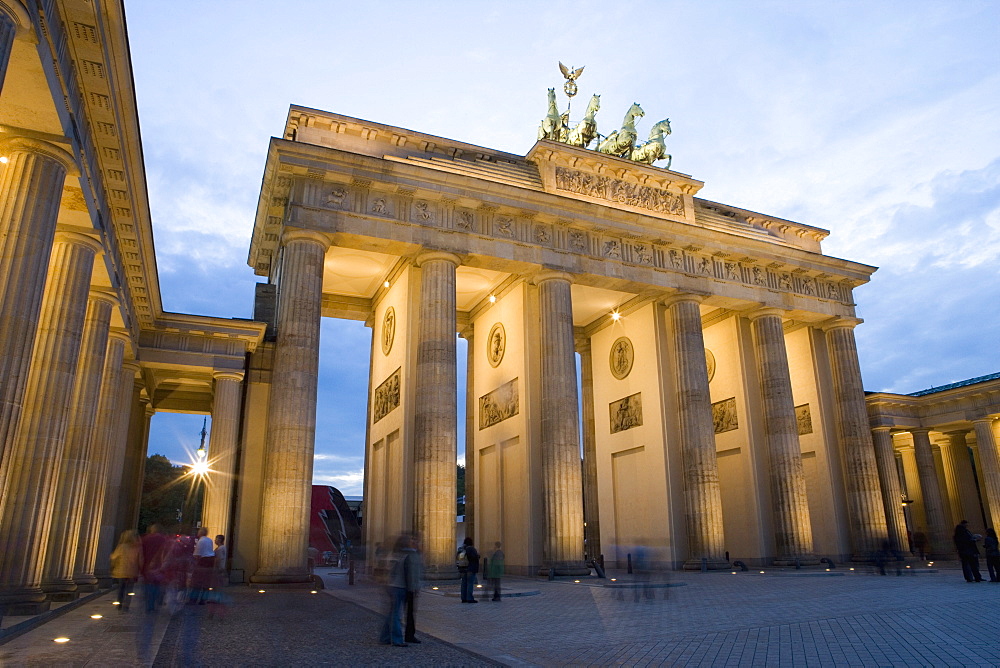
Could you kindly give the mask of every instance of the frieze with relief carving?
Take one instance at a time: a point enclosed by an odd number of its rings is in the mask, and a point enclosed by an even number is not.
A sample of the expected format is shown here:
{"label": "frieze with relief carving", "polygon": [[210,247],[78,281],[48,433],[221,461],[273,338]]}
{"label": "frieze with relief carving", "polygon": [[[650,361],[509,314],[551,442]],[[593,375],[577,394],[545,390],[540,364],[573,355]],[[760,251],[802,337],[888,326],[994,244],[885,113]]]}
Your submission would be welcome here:
{"label": "frieze with relief carving", "polygon": [[712,412],[714,432],[718,434],[738,429],[739,427],[737,412],[736,399],[735,397],[712,403]]}
{"label": "frieze with relief carving", "polygon": [[378,422],[398,406],[400,402],[400,374],[401,368],[397,368],[388,378],[376,388],[373,394],[373,404],[372,408],[373,424]]}
{"label": "frieze with relief carving", "polygon": [[479,429],[483,430],[518,414],[519,410],[518,379],[516,378],[479,398]]}
{"label": "frieze with relief carving", "polygon": [[642,416],[641,397],[641,393],[637,393],[609,403],[610,419],[610,431],[612,434],[627,430],[635,427],[642,426],[643,422]]}
{"label": "frieze with relief carving", "polygon": [[610,177],[591,174],[562,166],[555,166],[555,172],[557,189],[576,194],[585,195],[610,202],[682,217],[686,214],[682,196],[659,188],[631,183]]}
{"label": "frieze with relief carving", "polygon": [[811,415],[810,407],[809,403],[795,407],[795,412],[799,436],[813,433],[813,429]]}

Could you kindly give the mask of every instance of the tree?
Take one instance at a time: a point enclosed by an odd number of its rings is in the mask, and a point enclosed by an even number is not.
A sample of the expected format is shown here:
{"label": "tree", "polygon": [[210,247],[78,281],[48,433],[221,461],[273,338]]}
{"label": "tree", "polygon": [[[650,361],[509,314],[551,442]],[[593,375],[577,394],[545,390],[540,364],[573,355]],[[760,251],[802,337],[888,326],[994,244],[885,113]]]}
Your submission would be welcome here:
{"label": "tree", "polygon": [[464,465],[457,465],[457,515],[465,515],[465,476],[466,470]]}
{"label": "tree", "polygon": [[147,457],[139,515],[138,530],[143,534],[151,524],[158,523],[168,530],[179,525],[190,527],[200,520],[204,484],[197,479],[191,476],[187,467],[173,465],[167,457],[158,454]]}

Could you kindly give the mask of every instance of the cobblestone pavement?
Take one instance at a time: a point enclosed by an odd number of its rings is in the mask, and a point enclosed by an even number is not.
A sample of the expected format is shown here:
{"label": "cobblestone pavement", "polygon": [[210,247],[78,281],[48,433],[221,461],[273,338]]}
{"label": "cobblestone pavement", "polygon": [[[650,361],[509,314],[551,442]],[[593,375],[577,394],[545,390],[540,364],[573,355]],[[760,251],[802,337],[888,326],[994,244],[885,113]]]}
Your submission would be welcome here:
{"label": "cobblestone pavement", "polygon": [[[987,666],[1000,665],[1000,617],[994,613],[1000,600],[1000,583],[966,584],[959,570],[950,568],[903,577],[883,577],[841,568],[833,572],[767,570],[742,573],[673,573],[668,582],[634,583],[621,573],[616,582],[591,578],[557,580],[506,578],[505,594],[523,594],[470,605],[458,601],[456,584],[429,585],[420,595],[417,623],[422,644],[405,648],[383,647],[376,642],[382,611],[381,588],[363,581],[348,586],[344,572],[318,569],[329,589],[316,595],[303,591],[258,591],[245,587],[230,587],[233,601],[224,619],[210,618],[208,608],[188,605],[175,617],[161,614],[150,638],[154,666],[200,665],[213,666],[346,665],[471,666],[504,664],[514,666]],[[0,666],[75,666],[142,665],[137,649],[142,613],[118,614],[105,595],[0,646]],[[51,640],[63,634],[72,640],[60,646]],[[89,616],[99,612],[106,616],[96,621]]]}

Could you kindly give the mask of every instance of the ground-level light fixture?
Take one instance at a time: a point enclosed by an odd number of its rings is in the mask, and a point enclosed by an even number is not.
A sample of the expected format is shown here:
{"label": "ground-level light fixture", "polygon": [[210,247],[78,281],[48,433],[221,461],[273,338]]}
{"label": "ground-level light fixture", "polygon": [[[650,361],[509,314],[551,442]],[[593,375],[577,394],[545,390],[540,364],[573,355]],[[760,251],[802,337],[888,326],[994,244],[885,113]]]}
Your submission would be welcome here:
{"label": "ground-level light fixture", "polygon": [[70,641],[70,638],[66,637],[58,637],[53,639],[54,642],[62,644]]}

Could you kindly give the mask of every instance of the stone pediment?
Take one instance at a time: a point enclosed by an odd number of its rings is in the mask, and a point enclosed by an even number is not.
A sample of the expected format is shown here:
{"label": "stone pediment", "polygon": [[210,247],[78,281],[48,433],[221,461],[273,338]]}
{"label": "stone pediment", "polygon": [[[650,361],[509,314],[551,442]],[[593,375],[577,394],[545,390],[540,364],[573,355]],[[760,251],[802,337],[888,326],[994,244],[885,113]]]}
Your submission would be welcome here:
{"label": "stone pediment", "polygon": [[613,156],[548,140],[538,140],[525,158],[537,166],[545,192],[556,195],[630,211],[647,216],[692,224],[696,223],[692,196],[703,187],[703,183],[687,175]]}

